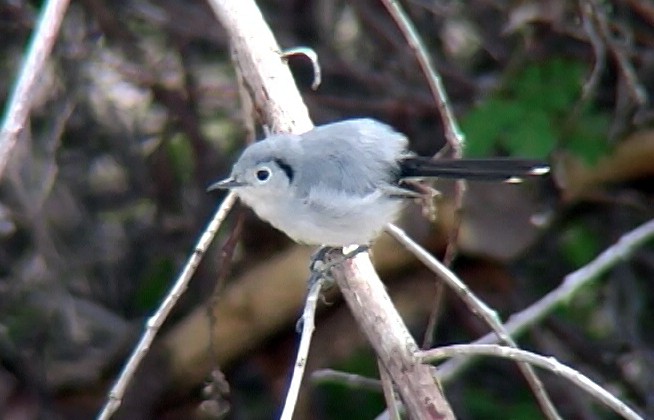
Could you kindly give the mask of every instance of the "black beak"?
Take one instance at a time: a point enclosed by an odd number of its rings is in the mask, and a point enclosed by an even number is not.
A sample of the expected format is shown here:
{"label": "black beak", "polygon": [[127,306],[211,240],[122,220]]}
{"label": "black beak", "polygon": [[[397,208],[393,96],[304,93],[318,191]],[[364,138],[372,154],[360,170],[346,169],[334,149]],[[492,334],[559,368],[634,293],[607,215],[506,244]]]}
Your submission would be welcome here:
{"label": "black beak", "polygon": [[229,189],[237,187],[240,187],[245,185],[245,183],[241,182],[238,181],[233,178],[228,178],[215,183],[211,185],[207,188],[207,192],[220,189]]}

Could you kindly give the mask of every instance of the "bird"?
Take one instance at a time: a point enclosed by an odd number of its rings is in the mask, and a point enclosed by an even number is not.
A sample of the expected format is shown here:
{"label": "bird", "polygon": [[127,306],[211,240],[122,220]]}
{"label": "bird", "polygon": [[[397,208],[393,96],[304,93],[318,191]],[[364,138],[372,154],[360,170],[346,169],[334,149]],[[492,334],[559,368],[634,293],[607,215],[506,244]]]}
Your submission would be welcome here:
{"label": "bird", "polygon": [[230,189],[261,218],[299,243],[329,247],[344,247],[352,245],[370,245],[381,233],[387,224],[395,222],[407,202],[419,196],[409,181],[427,178],[450,178],[483,181],[518,182],[524,178],[546,175],[550,170],[549,164],[540,160],[511,158],[465,159],[436,159],[416,155],[408,151],[408,138],[387,124],[368,118],[356,118],[322,125],[302,134],[274,134],[247,147],[234,164],[229,177],[211,185],[207,190]]}

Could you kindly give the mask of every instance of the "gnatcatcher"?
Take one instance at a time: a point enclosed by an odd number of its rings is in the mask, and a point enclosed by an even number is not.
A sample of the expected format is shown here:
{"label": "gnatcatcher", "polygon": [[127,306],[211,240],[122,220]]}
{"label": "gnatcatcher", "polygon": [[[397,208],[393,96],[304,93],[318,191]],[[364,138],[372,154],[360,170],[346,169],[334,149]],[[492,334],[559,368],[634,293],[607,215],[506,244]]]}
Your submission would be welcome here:
{"label": "gnatcatcher", "polygon": [[515,182],[523,177],[544,175],[549,172],[548,164],[540,161],[520,159],[434,159],[416,156],[407,151],[408,139],[386,124],[370,119],[352,119],[316,127],[310,131],[300,135],[288,134],[273,135],[246,148],[234,166],[229,178],[211,185],[208,190],[231,189],[261,218],[300,243],[333,247],[368,244],[379,235],[387,224],[395,221],[407,199],[419,196],[404,180],[413,178],[438,177]]}

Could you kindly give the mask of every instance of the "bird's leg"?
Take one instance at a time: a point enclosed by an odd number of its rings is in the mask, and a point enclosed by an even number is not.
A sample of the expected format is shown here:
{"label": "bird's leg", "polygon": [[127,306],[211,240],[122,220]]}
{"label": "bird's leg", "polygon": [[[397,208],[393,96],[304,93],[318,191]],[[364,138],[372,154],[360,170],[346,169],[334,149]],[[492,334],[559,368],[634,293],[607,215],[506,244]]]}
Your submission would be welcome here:
{"label": "bird's leg", "polygon": [[326,275],[330,267],[326,266],[331,262],[328,262],[329,254],[337,248],[326,246],[321,246],[310,258],[310,263],[309,268],[311,273],[308,282],[309,289],[321,278],[325,279],[327,283],[332,284],[333,280],[330,276]]}
{"label": "bird's leg", "polygon": [[328,283],[333,283],[333,279],[328,274],[333,267],[344,262],[362,252],[365,252],[369,250],[369,245],[358,245],[355,249],[333,259],[330,259],[330,254],[338,248],[326,246],[319,248],[312,256],[310,266],[311,275],[309,279],[309,286],[313,285],[318,278],[322,277],[326,279]]}
{"label": "bird's leg", "polygon": [[[308,290],[312,289],[313,285],[321,279],[324,279],[323,287],[328,288],[333,285],[334,280],[329,273],[332,268],[337,265],[342,263],[355,256],[359,253],[369,251],[369,245],[359,245],[354,249],[340,256],[336,256],[334,259],[330,259],[330,254],[339,248],[326,246],[321,247],[311,256],[311,260],[309,268],[311,273],[308,282]],[[296,330],[299,334],[302,329],[304,321],[302,317],[296,323]]]}
{"label": "bird's leg", "polygon": [[314,273],[318,272],[322,270],[324,264],[327,263],[328,255],[338,248],[327,246],[321,246],[311,255],[310,260],[310,265],[309,267],[311,272]]}

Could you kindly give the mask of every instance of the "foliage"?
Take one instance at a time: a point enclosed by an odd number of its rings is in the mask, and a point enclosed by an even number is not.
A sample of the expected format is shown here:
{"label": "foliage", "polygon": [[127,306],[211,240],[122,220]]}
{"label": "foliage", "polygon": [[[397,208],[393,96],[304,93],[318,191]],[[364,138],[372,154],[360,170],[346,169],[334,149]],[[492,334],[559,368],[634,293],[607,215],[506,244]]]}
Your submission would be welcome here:
{"label": "foliage", "polygon": [[592,162],[607,151],[606,134],[609,122],[608,117],[587,104],[575,115],[570,113],[578,107],[584,75],[587,71],[585,63],[573,60],[560,58],[553,58],[543,62],[532,63],[517,72],[516,76],[505,78],[505,86],[485,100],[466,115],[462,121],[462,128],[467,138],[466,156],[489,156],[499,151],[514,156],[537,158],[545,158],[559,145]]}

